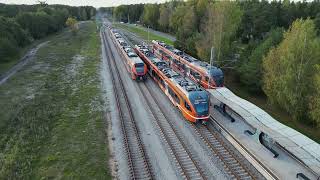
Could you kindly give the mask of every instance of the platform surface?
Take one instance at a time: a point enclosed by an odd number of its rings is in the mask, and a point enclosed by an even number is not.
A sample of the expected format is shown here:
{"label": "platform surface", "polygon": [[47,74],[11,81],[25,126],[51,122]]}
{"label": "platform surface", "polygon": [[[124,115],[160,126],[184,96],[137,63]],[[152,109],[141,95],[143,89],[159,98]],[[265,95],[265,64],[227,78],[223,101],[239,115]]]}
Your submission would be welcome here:
{"label": "platform surface", "polygon": [[[249,126],[246,128],[254,131],[261,132],[261,131],[265,133],[274,140],[274,141],[285,149],[298,159],[301,163],[306,165],[312,171],[315,176],[320,176],[320,145],[316,142],[295,130],[287,126],[282,124],[273,118],[267,113],[260,108],[253,104],[237,96],[228,89],[224,87],[225,88],[212,89],[208,90],[212,97],[213,104],[217,105],[221,102],[225,104],[233,110],[242,120],[243,124],[238,124],[239,127],[244,126]],[[243,132],[234,132],[236,136],[243,138],[242,135],[247,136]],[[232,129],[232,125],[225,125]],[[221,123],[228,123],[228,121]],[[215,113],[217,116],[217,110]]]}

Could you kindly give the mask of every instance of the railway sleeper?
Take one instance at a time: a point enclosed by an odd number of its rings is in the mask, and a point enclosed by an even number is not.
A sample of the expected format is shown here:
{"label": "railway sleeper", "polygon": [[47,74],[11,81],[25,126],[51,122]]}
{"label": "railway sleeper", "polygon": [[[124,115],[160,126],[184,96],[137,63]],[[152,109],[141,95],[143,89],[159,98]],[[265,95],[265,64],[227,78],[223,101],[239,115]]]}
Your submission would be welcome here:
{"label": "railway sleeper", "polygon": [[249,175],[246,171],[245,173],[238,173],[237,175],[241,177],[241,178],[246,177],[250,176]]}
{"label": "railway sleeper", "polygon": [[236,160],[232,159],[232,160],[225,161],[230,165],[232,165],[232,164],[236,165],[240,165]]}
{"label": "railway sleeper", "polygon": [[234,171],[241,172],[246,172],[245,168],[244,170],[243,167],[236,165],[235,165],[233,169]]}

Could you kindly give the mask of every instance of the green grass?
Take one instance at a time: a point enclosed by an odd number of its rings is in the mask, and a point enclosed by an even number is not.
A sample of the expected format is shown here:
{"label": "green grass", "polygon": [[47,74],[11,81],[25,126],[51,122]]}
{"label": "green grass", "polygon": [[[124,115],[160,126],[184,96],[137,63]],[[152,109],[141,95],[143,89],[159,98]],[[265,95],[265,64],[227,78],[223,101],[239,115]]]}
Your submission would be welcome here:
{"label": "green grass", "polygon": [[268,103],[267,98],[265,95],[261,94],[256,94],[250,93],[250,92],[245,86],[238,82],[234,79],[234,75],[230,74],[227,74],[226,77],[225,81],[227,87],[231,89],[234,93],[243,98],[251,102],[267,112],[274,118],[280,122],[296,130],[312,139],[317,142],[320,143],[320,132],[319,128],[313,127],[310,126],[305,124],[301,121],[293,120],[293,118],[287,113],[284,110],[277,106],[272,105]]}
{"label": "green grass", "polygon": [[[99,74],[100,58],[100,41],[94,22],[83,23],[77,35],[73,36],[68,30],[50,38],[50,43],[39,50],[34,60],[29,63],[20,71],[0,87],[0,179],[112,179],[108,167],[108,150],[105,129],[105,111],[102,100]],[[82,57],[78,61],[76,57]]]}
{"label": "green grass", "polygon": [[[129,24],[120,24],[118,23],[113,25],[115,25],[115,27],[124,29],[133,33],[134,33],[145,40],[148,40],[148,32],[144,29],[140,28],[142,27],[127,25]],[[149,32],[149,40],[159,40],[165,42],[167,44],[173,45],[174,42],[171,40],[162,36],[160,36],[151,32]]]}

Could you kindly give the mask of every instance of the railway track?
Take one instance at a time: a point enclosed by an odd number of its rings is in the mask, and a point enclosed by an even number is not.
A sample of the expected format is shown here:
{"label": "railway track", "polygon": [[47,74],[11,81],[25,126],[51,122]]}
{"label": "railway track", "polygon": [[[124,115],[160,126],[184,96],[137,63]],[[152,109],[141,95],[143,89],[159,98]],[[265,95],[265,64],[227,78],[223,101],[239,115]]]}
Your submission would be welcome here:
{"label": "railway track", "polygon": [[130,173],[130,179],[154,179],[154,178],[148,158],[145,152],[145,148],[143,144],[139,135],[139,131],[136,125],[136,121],[133,115],[128,97],[125,90],[120,74],[119,70],[117,66],[105,32],[102,29],[102,35],[105,49],[108,56],[108,67],[109,65],[115,96],[116,101],[116,105],[118,108],[119,116],[121,123],[121,125],[123,136],[124,147],[127,155],[128,166]]}
{"label": "railway track", "polygon": [[[246,167],[226,144],[222,139],[220,134],[217,132],[213,131],[208,128],[208,126],[198,125],[192,124],[196,132],[205,143],[214,155],[222,162],[227,173],[233,178],[242,180],[243,179],[257,179],[250,170]],[[209,119],[213,118],[211,115]],[[210,124],[210,119],[209,122]]]}
{"label": "railway track", "polygon": [[[221,135],[217,132],[212,131],[206,126],[199,126],[192,124],[195,130],[195,131],[211,151],[213,155],[214,155],[220,160],[229,176],[234,179],[255,179],[259,178],[255,176],[255,172],[252,172],[234,153],[227,145],[222,139]],[[164,117],[165,115],[160,107],[157,102],[152,103],[147,96],[152,96],[153,101],[157,101],[156,98],[153,98],[148,87],[144,83],[145,88],[139,87],[151,110],[157,122],[162,122],[162,119],[158,117],[156,110],[154,108],[154,103],[158,106]],[[187,174],[178,160],[173,151],[172,153],[176,158],[177,163],[181,166],[181,172],[187,179],[191,179],[185,174]],[[166,139],[165,135],[166,130],[161,128],[160,125],[158,125],[162,135]],[[200,178],[205,179],[206,178],[203,172]],[[174,135],[170,131],[169,136],[171,137]],[[133,44],[127,40],[131,45]],[[166,140],[167,142],[171,140]]]}
{"label": "railway track", "polygon": [[[186,179],[208,179],[205,174],[203,170],[200,166],[199,162],[192,154],[188,149],[181,136],[177,132],[172,124],[169,119],[163,111],[156,98],[152,94],[150,88],[144,83],[142,84],[137,84],[144,97],[155,119],[156,124],[160,132],[162,138],[166,143],[169,147],[170,153],[173,157],[177,164],[179,168],[181,176]],[[160,112],[157,110],[160,109]]]}
{"label": "railway track", "polygon": [[[219,160],[223,163],[224,167],[229,175],[233,178],[238,179],[255,179],[257,178],[253,175],[254,173],[249,170],[237,157],[223,141],[220,135],[216,132],[211,131],[207,126],[197,126],[193,124],[192,125],[195,129],[196,132],[199,136],[204,142],[215,156],[217,156]],[[134,38],[138,39],[135,35]],[[127,40],[129,42],[132,44],[131,42]],[[128,32],[131,34],[133,33]],[[214,117],[209,117],[212,118]]]}

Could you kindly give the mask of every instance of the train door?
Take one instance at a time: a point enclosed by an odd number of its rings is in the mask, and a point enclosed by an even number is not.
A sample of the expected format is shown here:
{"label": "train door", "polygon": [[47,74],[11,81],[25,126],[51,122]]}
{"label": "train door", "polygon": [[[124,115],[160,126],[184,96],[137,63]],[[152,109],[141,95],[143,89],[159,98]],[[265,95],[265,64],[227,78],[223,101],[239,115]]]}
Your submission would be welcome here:
{"label": "train door", "polygon": [[190,68],[187,66],[185,66],[185,72],[186,76],[190,76]]}
{"label": "train door", "polygon": [[173,103],[176,107],[180,104],[180,100],[177,94],[169,87],[168,88],[169,98]]}
{"label": "train door", "polygon": [[168,97],[169,94],[169,90],[167,89],[169,89],[168,84],[164,82],[165,93]]}
{"label": "train door", "polygon": [[190,68],[190,73],[193,79],[199,84],[200,84],[201,80],[201,76],[198,72],[194,71],[191,69]]}
{"label": "train door", "polygon": [[151,65],[149,69],[148,68],[148,72],[153,78],[154,74],[153,75],[154,72],[153,67]]}

